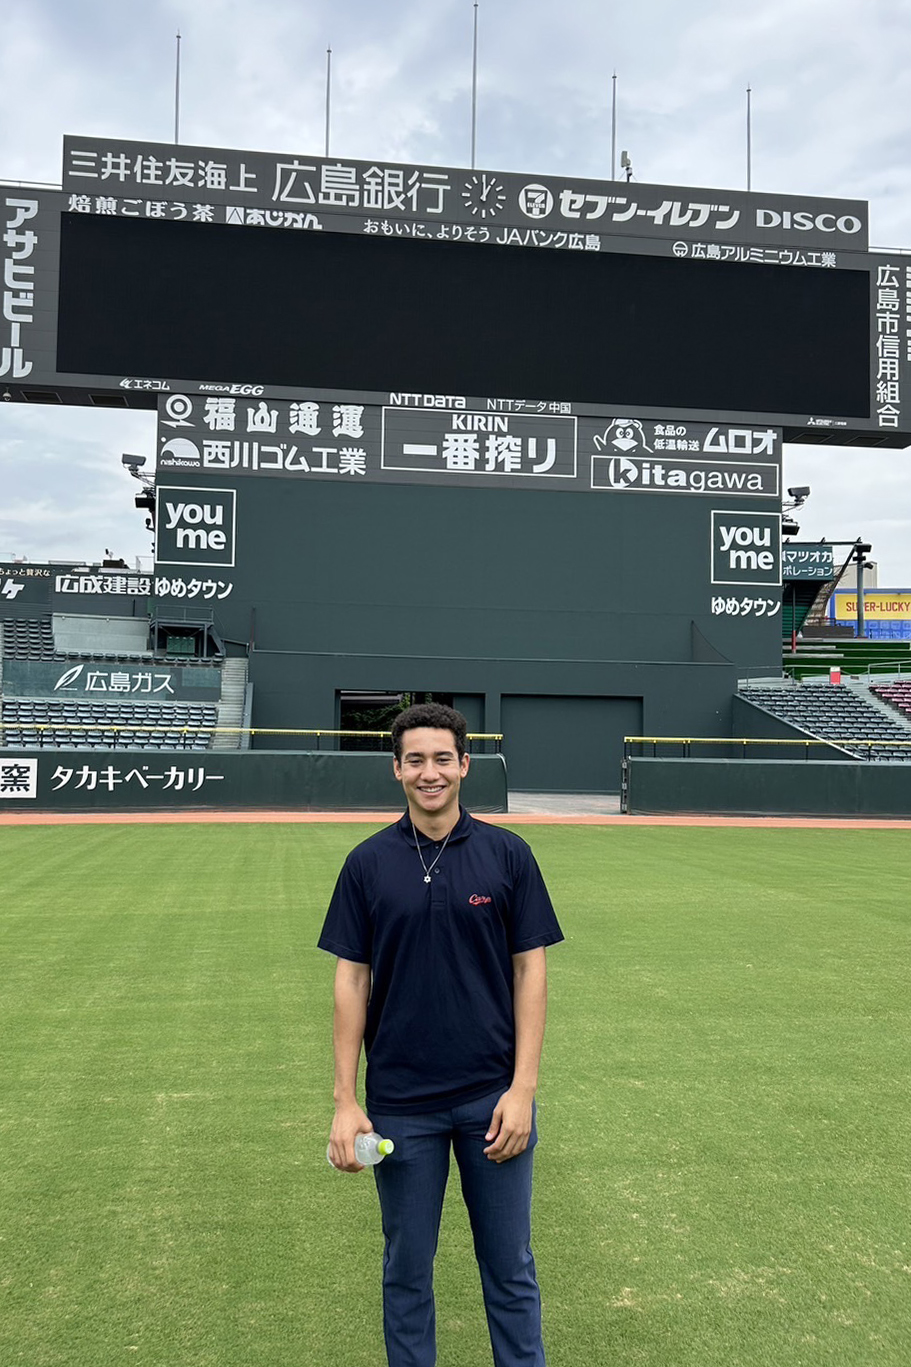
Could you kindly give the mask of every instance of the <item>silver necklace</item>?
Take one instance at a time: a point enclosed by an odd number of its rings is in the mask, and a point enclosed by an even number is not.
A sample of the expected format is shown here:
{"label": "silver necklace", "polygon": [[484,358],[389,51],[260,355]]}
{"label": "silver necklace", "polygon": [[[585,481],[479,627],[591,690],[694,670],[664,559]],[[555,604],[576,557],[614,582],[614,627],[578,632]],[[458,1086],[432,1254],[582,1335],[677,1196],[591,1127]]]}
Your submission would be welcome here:
{"label": "silver necklace", "polygon": [[441,857],[444,850],[452,833],[453,827],[448,832],[436,857],[429,866],[426,864],[413,821],[411,820],[412,830],[417,850],[424,872],[424,882],[427,884],[431,883],[431,878],[432,872]]}

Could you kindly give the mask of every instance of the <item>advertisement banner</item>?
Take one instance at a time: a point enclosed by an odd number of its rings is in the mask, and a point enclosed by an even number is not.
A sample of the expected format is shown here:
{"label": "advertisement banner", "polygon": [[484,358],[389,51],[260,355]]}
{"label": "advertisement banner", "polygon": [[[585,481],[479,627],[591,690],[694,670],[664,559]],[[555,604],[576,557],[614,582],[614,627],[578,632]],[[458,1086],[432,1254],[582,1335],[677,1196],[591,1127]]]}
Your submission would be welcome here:
{"label": "advertisement banner", "polygon": [[61,660],[5,659],[3,675],[3,692],[6,697],[59,699],[71,702],[104,702],[110,694],[110,702],[158,702],[186,701],[199,703],[219,700],[221,692],[221,670],[215,666],[196,665],[185,667],[134,659],[100,663],[94,660],[75,664]]}
{"label": "advertisement banner", "polygon": [[769,513],[713,510],[711,516],[712,535],[711,552],[711,583],[717,585],[781,585],[781,515]]}
{"label": "advertisement banner", "polygon": [[[236,475],[313,480],[471,484],[476,487],[566,488],[581,492],[598,491],[733,495],[777,499],[780,494],[781,433],[779,429],[622,417],[599,419],[572,416],[569,404],[491,400],[485,409],[471,408],[467,397],[401,394],[388,405],[354,404],[337,397],[296,401],[253,396],[173,394],[159,397],[158,470],[205,476]],[[229,507],[216,511],[210,492],[201,487],[212,507],[179,511],[176,490],[165,510],[159,487],[158,524],[167,538],[159,544],[158,563],[226,563],[234,523]],[[199,549],[210,524],[226,559],[188,560]],[[202,520],[181,525],[188,516]]]}
{"label": "advertisement banner", "polygon": [[[5,751],[0,744],[0,810],[93,812],[239,809],[337,811],[401,811],[401,788],[394,778],[389,754],[246,751],[207,752],[50,749],[32,754]],[[474,755],[462,790],[468,811],[503,813],[506,809],[506,773],[502,755]]]}
{"label": "advertisement banner", "polygon": [[236,492],[232,490],[185,487],[170,487],[160,483],[156,488],[156,524],[155,529],[156,565],[193,565],[234,567],[235,561]]}
{"label": "advertisement banner", "polygon": [[804,543],[788,542],[782,548],[782,570],[784,580],[817,580],[828,581],[835,578],[834,549],[831,545],[819,543]]}
{"label": "advertisement banner", "polygon": [[78,211],[201,222],[347,231],[598,251],[604,238],[633,237],[672,240],[685,256],[698,243],[706,255],[710,243],[784,247],[796,256],[806,248],[867,250],[867,204],[861,201],[659,185],[447,167],[367,161],[68,135],[63,142],[63,186]]}
{"label": "advertisement banner", "polygon": [[9,188],[0,193],[0,253],[4,282],[2,314],[0,318],[0,385],[34,384],[55,371],[60,204],[62,196],[55,192]]}
{"label": "advertisement banner", "polygon": [[53,576],[51,568],[47,566],[36,566],[12,562],[13,563],[0,563],[0,618],[9,615],[28,615],[24,612],[18,614],[5,612],[7,606],[14,603],[18,607],[30,606],[47,609],[50,601],[50,595]]}
{"label": "advertisement banner", "polygon": [[[888,620],[901,621],[911,620],[911,589],[902,590],[864,590],[864,615],[872,621],[884,621]],[[835,614],[835,621],[857,621],[857,595],[856,591],[838,591],[834,594]]]}
{"label": "advertisement banner", "polygon": [[900,430],[907,422],[909,367],[911,360],[911,268],[901,256],[877,263],[875,277],[870,283],[873,290],[873,333],[872,342],[874,361],[871,373],[871,408],[880,430]]}

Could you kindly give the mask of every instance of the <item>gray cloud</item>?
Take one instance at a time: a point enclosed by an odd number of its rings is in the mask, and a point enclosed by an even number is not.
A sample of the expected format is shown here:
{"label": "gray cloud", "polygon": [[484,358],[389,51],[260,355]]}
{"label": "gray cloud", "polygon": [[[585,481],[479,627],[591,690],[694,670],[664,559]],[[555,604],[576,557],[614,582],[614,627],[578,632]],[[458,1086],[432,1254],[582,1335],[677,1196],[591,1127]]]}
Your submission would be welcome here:
{"label": "gray cloud", "polygon": [[120,458],[126,450],[147,455],[150,466],[154,460],[154,414],[83,409],[35,409],[4,405],[0,416],[0,556],[13,553],[31,558],[100,560],[106,547],[132,564],[138,556],[148,556],[151,538],[144,528],[144,515],[134,508],[134,496],[141,486],[124,471]]}

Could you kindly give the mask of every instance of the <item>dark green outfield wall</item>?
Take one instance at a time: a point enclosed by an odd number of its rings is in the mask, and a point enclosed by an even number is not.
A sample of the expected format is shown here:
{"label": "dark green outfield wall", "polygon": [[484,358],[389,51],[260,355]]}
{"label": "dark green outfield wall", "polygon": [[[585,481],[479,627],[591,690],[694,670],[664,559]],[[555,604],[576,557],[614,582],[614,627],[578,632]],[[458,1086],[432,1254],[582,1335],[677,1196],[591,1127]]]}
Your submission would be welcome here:
{"label": "dark green outfield wall", "polygon": [[[0,751],[0,813],[11,810],[41,812],[131,812],[173,810],[401,811],[404,807],[401,785],[395,780],[389,754],[205,752],[196,755],[178,751],[43,751]],[[499,755],[475,755],[461,790],[464,803],[471,812],[506,812],[506,778],[504,762]]]}
{"label": "dark green outfield wall", "polygon": [[[232,593],[217,604],[220,630],[228,640],[255,642],[249,665],[254,688],[254,727],[338,727],[340,692],[437,692],[465,699],[472,730],[503,733],[511,788],[618,792],[623,735],[634,733],[729,735],[736,679],[780,670],[780,617],[714,615],[712,599],[732,591],[711,585],[711,510],[736,509],[746,522],[760,506],[766,518],[775,500],[668,494],[346,482],[220,475],[213,484],[236,493],[236,566],[218,574],[233,581]],[[166,483],[198,487],[206,477],[171,471]],[[757,589],[737,589],[738,596],[763,597]]]}
{"label": "dark green outfield wall", "polygon": [[[741,507],[745,520],[774,500],[606,491],[570,492],[398,484],[361,484],[220,476],[215,483],[237,492],[237,545],[233,592],[216,606],[227,633],[246,641],[254,607],[256,648],[370,658],[386,655],[412,661],[459,657],[485,663],[514,659],[577,662],[725,660],[744,668],[780,667],[780,618],[713,616],[710,601],[722,591],[710,583],[710,515],[713,508]],[[694,621],[705,639],[701,657],[691,634]],[[167,483],[194,482],[171,471]]]}
{"label": "dark green outfield wall", "polygon": [[627,811],[633,815],[680,814],[911,818],[911,764],[831,761],[674,759],[634,758],[629,761]]}
{"label": "dark green outfield wall", "polygon": [[[780,672],[779,589],[712,583],[712,514],[720,512],[743,524],[776,516],[777,499],[590,488],[594,424],[587,436],[578,440],[578,470],[571,486],[504,487],[491,476],[482,487],[391,472],[388,481],[165,471],[159,482],[175,499],[205,500],[208,490],[237,509],[230,563],[160,562],[152,579],[157,593],[139,604],[135,597],[62,593],[54,576],[37,587],[30,580],[27,603],[0,601],[0,616],[59,611],[182,618],[213,614],[215,629],[233,656],[249,653],[253,728],[338,729],[341,692],[452,694],[475,732],[501,733],[512,789],[618,792],[624,735],[732,735],[732,701],[738,679]],[[299,748],[301,737],[261,737],[269,750]],[[608,441],[606,417],[598,440]]]}
{"label": "dark green outfield wall", "polygon": [[[658,734],[697,734],[730,732],[730,708],[738,674],[731,666],[547,661],[479,661],[443,657],[416,664],[396,657],[351,658],[307,657],[259,652],[254,657],[258,725],[291,724],[262,718],[297,716],[301,698],[309,698],[314,709],[328,701],[331,706],[339,679],[368,680],[342,686],[394,692],[417,666],[422,690],[454,693],[457,707],[465,694],[476,699],[478,690],[487,687],[474,709],[484,708],[484,720],[471,722],[473,730],[502,733],[511,789],[616,792],[620,787],[623,737],[646,727]],[[277,749],[283,738],[265,737],[262,743]],[[289,749],[300,743],[294,737],[287,737]]]}

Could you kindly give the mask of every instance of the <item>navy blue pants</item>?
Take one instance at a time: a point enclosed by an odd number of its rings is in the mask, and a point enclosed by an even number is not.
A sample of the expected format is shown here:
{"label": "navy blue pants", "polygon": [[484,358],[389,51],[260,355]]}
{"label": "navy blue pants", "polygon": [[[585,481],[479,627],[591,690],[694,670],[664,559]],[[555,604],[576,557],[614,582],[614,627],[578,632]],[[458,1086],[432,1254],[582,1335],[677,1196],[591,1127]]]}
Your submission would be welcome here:
{"label": "navy blue pants", "polygon": [[433,1269],[452,1146],[460,1174],[462,1192],[469,1216],[480,1274],[495,1367],[544,1367],[540,1299],[530,1241],[533,1147],[537,1138],[534,1120],[527,1150],[500,1165],[484,1157],[487,1131],[502,1089],[479,1100],[437,1113],[402,1116],[368,1112],[376,1133],[395,1141],[396,1151],[374,1169],[381,1208],[385,1245],[383,1271],[384,1330],[389,1367],[434,1367],[436,1356]]}

